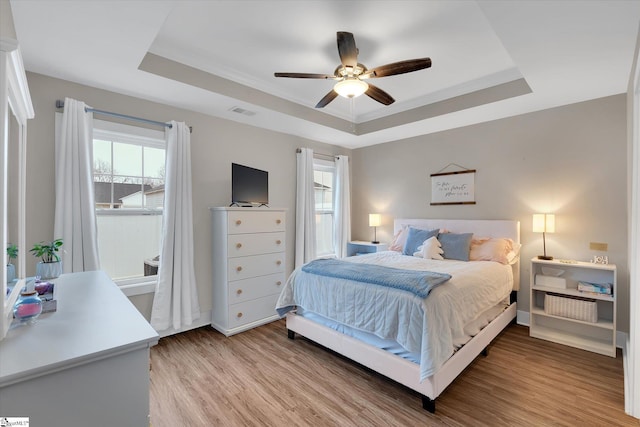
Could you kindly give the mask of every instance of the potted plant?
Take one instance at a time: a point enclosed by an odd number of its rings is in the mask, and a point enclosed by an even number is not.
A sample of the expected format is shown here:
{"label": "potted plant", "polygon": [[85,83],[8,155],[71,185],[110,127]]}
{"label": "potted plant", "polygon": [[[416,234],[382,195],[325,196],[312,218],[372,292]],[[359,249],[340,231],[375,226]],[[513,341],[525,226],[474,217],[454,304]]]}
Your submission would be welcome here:
{"label": "potted plant", "polygon": [[42,242],[35,244],[31,250],[30,250],[36,258],[40,258],[41,260],[36,266],[36,276],[38,276],[42,279],[53,279],[58,277],[62,272],[62,262],[57,253],[63,244],[62,239],[56,239],[50,242]]}
{"label": "potted plant", "polygon": [[11,261],[16,259],[18,255],[18,247],[14,244],[9,244],[6,249],[7,256],[8,260],[7,267],[7,283],[12,282],[16,277],[15,269],[15,265]]}

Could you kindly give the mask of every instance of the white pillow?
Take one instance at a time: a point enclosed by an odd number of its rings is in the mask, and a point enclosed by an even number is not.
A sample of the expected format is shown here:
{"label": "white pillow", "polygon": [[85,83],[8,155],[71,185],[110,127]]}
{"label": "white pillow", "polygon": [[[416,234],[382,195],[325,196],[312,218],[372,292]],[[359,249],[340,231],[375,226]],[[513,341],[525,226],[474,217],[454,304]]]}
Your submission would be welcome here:
{"label": "white pillow", "polygon": [[403,226],[395,235],[392,240],[389,246],[389,250],[394,251],[402,252],[406,241],[408,236],[409,226]]}
{"label": "white pillow", "polygon": [[419,246],[417,252],[414,253],[414,256],[421,257],[427,259],[445,260],[442,255],[444,252],[441,247],[441,243],[437,240],[436,236],[432,236],[423,243],[423,245]]}
{"label": "white pillow", "polygon": [[507,260],[509,265],[512,265],[518,262],[519,260],[521,244],[519,243],[515,243],[514,241],[513,245],[513,249],[507,254]]}

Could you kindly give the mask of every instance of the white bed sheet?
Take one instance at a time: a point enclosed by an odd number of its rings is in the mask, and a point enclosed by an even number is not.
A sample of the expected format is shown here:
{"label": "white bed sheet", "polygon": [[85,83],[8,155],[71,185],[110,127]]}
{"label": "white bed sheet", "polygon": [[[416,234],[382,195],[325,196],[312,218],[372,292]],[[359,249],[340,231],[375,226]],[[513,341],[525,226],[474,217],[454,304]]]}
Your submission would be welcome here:
{"label": "white bed sheet", "polygon": [[[469,331],[465,331],[465,327],[476,319],[490,307],[495,306],[508,297],[513,285],[512,267],[493,262],[484,261],[468,262],[449,260],[427,260],[422,258],[407,256],[391,251],[387,251],[344,259],[350,262],[371,263],[397,268],[447,273],[452,275],[452,279],[434,289],[426,299],[419,301],[418,305],[422,312],[408,315],[397,312],[390,312],[388,317],[398,316],[398,323],[409,322],[420,322],[419,328],[422,332],[419,337],[409,329],[408,336],[390,336],[389,318],[380,319],[378,315],[366,322],[364,328],[360,322],[357,327],[385,339],[394,338],[411,352],[416,350],[414,340],[419,339],[420,365],[420,377],[422,381],[437,371],[458,347],[470,339]],[[348,324],[343,313],[338,312],[344,308],[339,304],[334,304],[324,307],[316,301],[310,303],[297,300],[296,294],[316,295],[322,294],[327,285],[326,279],[332,281],[341,280],[312,275],[297,270],[292,273],[279,298],[276,308],[281,308],[301,305],[307,310],[336,321]],[[368,286],[353,281],[349,286],[357,287]],[[385,327],[381,330],[380,323],[385,323]],[[385,291],[384,297],[391,292]],[[361,316],[363,310],[358,309]],[[400,329],[407,325],[399,325]],[[349,312],[346,317],[354,314]]]}

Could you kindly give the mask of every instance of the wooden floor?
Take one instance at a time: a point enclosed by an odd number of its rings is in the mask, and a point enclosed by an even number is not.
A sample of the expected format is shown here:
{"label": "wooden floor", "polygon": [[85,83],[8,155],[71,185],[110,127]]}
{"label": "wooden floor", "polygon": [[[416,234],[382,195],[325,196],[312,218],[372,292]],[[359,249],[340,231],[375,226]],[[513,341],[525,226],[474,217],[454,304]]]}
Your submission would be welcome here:
{"label": "wooden floor", "polygon": [[208,327],[164,338],[151,351],[151,425],[155,427],[198,426],[516,426],[640,426],[640,421],[624,414],[623,365],[621,354],[616,359],[528,337],[527,327],[511,325],[490,345],[488,357],[479,356],[444,392],[436,401],[436,414],[422,410],[420,395],[406,388],[302,338],[288,340],[283,320],[271,324],[228,338]]}

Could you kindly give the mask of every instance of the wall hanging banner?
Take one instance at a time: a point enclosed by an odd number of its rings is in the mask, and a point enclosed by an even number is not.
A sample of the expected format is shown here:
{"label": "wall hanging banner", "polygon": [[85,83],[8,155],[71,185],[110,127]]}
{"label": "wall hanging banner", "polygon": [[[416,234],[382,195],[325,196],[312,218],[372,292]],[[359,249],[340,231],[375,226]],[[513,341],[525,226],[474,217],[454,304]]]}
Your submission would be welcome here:
{"label": "wall hanging banner", "polygon": [[463,170],[465,171],[447,172],[431,174],[431,205],[471,204],[475,204],[475,174],[476,170]]}

